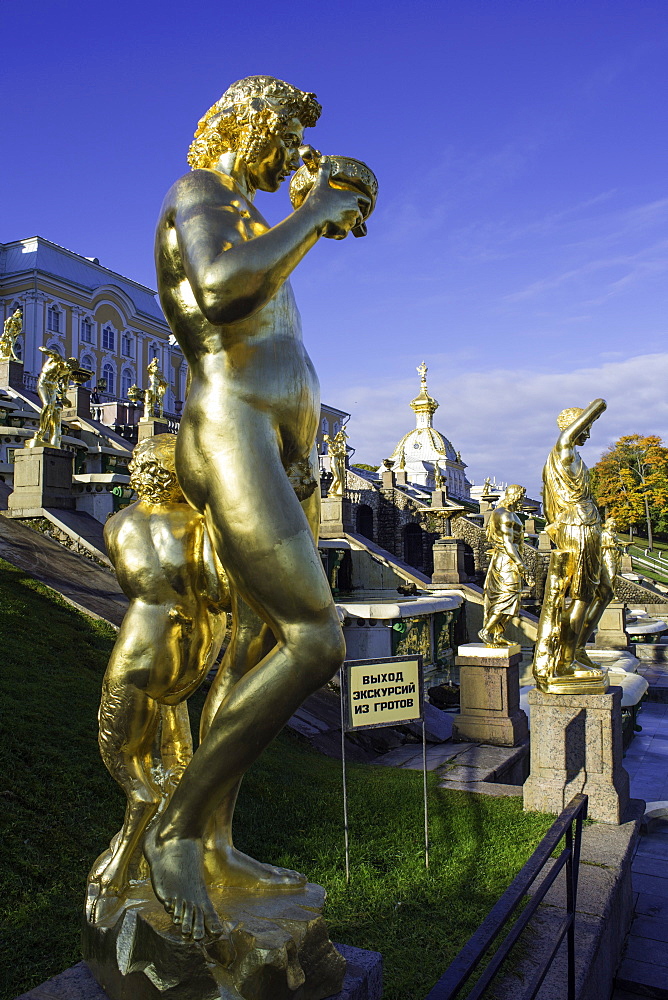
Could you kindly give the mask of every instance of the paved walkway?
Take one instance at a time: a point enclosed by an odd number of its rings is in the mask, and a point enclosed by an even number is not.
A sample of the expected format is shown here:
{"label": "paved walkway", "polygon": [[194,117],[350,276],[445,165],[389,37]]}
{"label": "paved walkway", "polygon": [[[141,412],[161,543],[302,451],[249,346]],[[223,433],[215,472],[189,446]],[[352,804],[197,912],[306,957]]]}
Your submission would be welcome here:
{"label": "paved walkway", "polygon": [[[635,913],[622,961],[617,973],[617,987],[611,1000],[633,1000],[640,997],[668,998],[668,811],[666,820],[656,819],[650,822],[648,831],[641,836],[632,865]],[[637,719],[643,730],[637,734],[625,756],[624,764],[631,778],[631,795],[647,802],[668,801],[668,704],[646,703]]]}
{"label": "paved walkway", "polygon": [[111,571],[106,570],[84,557],[69,551],[60,544],[17,521],[0,514],[0,556],[29,575],[50,587],[79,609],[107,620],[119,627],[129,603]]}

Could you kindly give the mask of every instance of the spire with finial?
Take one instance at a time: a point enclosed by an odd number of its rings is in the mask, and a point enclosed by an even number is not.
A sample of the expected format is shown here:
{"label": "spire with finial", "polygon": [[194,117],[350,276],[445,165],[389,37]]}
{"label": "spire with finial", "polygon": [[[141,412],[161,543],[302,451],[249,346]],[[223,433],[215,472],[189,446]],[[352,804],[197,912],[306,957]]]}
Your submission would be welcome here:
{"label": "spire with finial", "polygon": [[417,428],[428,428],[432,427],[432,418],[439,404],[434,398],[429,395],[427,387],[427,375],[428,367],[423,360],[416,370],[420,376],[420,393],[411,401],[410,405],[416,415],[416,424]]}

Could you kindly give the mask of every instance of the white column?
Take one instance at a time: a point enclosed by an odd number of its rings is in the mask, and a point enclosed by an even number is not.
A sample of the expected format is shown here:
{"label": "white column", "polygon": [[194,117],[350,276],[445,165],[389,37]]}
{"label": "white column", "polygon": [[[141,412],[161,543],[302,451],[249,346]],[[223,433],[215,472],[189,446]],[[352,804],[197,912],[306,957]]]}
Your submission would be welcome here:
{"label": "white column", "polygon": [[79,358],[79,348],[81,331],[80,327],[83,310],[79,307],[75,306],[71,306],[71,356]]}

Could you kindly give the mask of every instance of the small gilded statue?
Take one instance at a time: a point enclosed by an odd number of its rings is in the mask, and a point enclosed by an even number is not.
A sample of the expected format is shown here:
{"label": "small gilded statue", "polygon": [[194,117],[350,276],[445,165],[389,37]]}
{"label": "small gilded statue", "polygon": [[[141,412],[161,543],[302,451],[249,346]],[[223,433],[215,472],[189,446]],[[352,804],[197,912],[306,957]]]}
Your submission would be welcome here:
{"label": "small gilded statue", "polygon": [[23,329],[23,315],[21,307],[17,307],[13,314],[5,319],[4,323],[3,332],[0,336],[0,360],[13,360],[20,361],[15,352],[15,344]]}
{"label": "small gilded statue", "polygon": [[40,350],[47,356],[37,381],[37,391],[42,404],[38,429],[34,437],[26,442],[25,447],[47,447],[60,448],[62,435],[61,421],[62,407],[71,405],[66,395],[67,387],[73,373],[80,367],[76,358],[63,359],[56,351],[40,346]]}
{"label": "small gilded statue", "polygon": [[585,408],[573,407],[562,411],[556,420],[561,434],[549,455],[543,471],[545,515],[549,522],[545,530],[556,547],[551,554],[534,655],[534,677],[539,688],[550,693],[600,693],[608,688],[607,674],[589,658],[584,647],[612,596],[612,584],[603,565],[600,515],[592,495],[589,471],[575,448],[588,440],[592,423],[607,409],[604,399],[596,399]]}
{"label": "small gilded statue", "polygon": [[614,516],[609,516],[604,522],[601,535],[603,577],[605,577],[610,589],[614,591],[615,581],[621,570],[623,555],[631,542],[624,543],[618,538],[616,520]]}
{"label": "small gilded statue", "polygon": [[478,636],[488,646],[496,648],[513,644],[502,635],[509,620],[519,615],[523,581],[532,582],[531,576],[523,563],[524,526],[516,512],[521,506],[526,491],[524,487],[515,484],[507,487],[504,495],[488,520],[486,531],[491,550],[491,556],[484,587],[484,624]]}
{"label": "small gilded statue", "polygon": [[164,417],[164,398],[168,385],[167,381],[159,367],[158,360],[155,356],[147,366],[148,386],[144,394],[144,399],[145,405],[144,416],[149,419],[155,416],[156,407],[158,411],[157,415],[160,420]]}
{"label": "small gilded statue", "polygon": [[330,468],[333,478],[328,491],[328,496],[337,497],[342,497],[345,491],[346,475],[347,442],[348,438],[344,428],[341,428],[333,438],[325,433],[324,440],[327,444],[330,461]]}
{"label": "small gilded statue", "polygon": [[164,433],[145,440],[136,447],[129,465],[130,485],[138,493],[138,501],[112,516],[105,524],[105,544],[122,589],[130,601],[104,677],[99,715],[99,743],[103,761],[128,798],[123,828],[96,863],[89,877],[86,911],[90,920],[103,916],[105,903],[114,906],[133,878],[135,884],[148,877],[148,869],[141,855],[141,841],[148,824],[173,793],[193,753],[186,699],[197,689],[218,656],[225,632],[228,595],[224,575],[216,562],[203,518],[185,500],[175,475],[175,436]]}

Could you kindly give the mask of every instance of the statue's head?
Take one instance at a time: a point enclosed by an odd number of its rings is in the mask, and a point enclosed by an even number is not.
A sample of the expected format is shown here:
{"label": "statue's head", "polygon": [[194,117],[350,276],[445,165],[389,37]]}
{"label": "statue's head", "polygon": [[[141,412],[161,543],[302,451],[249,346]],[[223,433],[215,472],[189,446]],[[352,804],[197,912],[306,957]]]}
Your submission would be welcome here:
{"label": "statue's head", "polygon": [[526,494],[526,489],[522,486],[518,484],[512,484],[507,487],[503,498],[501,501],[500,506],[510,508],[520,502]]}
{"label": "statue's head", "polygon": [[604,529],[610,532],[615,532],[617,527],[616,520],[615,516],[608,516],[604,523]]}
{"label": "statue's head", "polygon": [[278,79],[267,76],[251,76],[232,84],[223,95],[205,114],[200,121],[188,154],[188,162],[193,169],[213,167],[224,152],[233,151],[248,164],[258,162],[279,136],[295,151],[300,144],[303,129],[315,125],[322,110],[313,93],[304,92]]}
{"label": "statue's head", "polygon": [[561,431],[565,430],[583,413],[583,409],[578,407],[571,407],[564,410],[558,415],[556,423]]}
{"label": "statue's head", "polygon": [[171,502],[185,502],[176,474],[175,461],[176,436],[171,434],[163,434],[153,436],[141,442],[135,447],[128,469],[130,473],[130,485],[137,493],[140,500],[152,504],[159,504]]}

